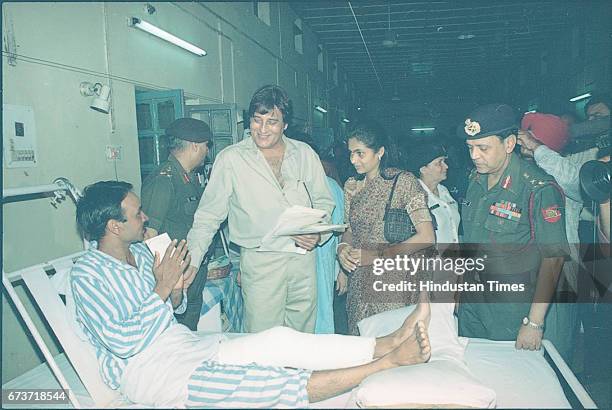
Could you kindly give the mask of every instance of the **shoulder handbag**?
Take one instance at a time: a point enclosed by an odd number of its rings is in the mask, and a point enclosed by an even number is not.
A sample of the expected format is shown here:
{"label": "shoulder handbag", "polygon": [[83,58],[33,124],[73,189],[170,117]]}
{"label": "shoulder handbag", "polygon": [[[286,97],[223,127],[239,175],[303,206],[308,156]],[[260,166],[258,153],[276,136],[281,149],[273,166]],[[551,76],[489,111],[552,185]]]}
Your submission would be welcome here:
{"label": "shoulder handbag", "polygon": [[390,243],[397,243],[402,242],[410,238],[416,233],[416,229],[409,216],[405,208],[391,208],[392,199],[398,179],[401,174],[401,172],[395,176],[391,191],[385,208],[384,220],[384,238]]}

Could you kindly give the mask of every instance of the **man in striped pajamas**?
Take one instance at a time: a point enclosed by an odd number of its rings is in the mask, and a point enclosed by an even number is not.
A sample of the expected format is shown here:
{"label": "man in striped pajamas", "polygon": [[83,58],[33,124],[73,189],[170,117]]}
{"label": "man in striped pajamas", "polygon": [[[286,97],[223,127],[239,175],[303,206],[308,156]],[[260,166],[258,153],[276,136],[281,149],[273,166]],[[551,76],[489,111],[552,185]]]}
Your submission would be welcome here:
{"label": "man in striped pajamas", "polygon": [[131,190],[131,185],[124,182],[106,181],[88,185],[77,205],[77,224],[83,237],[97,243],[75,263],[70,280],[78,325],[95,349],[101,374],[106,384],[113,389],[118,389],[133,402],[159,407],[305,407],[311,402],[319,401],[350,390],[371,374],[385,369],[428,361],[430,354],[430,347],[426,328],[429,317],[429,305],[421,304],[398,331],[382,338],[306,334],[284,327],[277,327],[258,333],[230,340],[223,335],[195,333],[175,321],[174,312],[184,309],[186,302],[185,291],[194,278],[183,275],[191,261],[184,241],[173,241],[163,256],[151,254],[142,242],[147,218],[142,211],[138,197]]}

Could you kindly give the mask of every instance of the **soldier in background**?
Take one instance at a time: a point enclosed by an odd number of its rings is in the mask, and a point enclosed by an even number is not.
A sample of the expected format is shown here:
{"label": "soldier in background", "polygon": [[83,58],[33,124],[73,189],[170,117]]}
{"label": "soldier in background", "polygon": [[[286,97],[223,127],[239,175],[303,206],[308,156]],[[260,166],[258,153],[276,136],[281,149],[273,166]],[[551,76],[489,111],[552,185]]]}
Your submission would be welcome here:
{"label": "soldier in background", "polygon": [[557,283],[562,265],[569,252],[565,233],[564,208],[564,195],[551,176],[513,153],[517,140],[518,124],[512,108],[503,104],[489,104],[475,109],[457,129],[458,135],[466,141],[475,168],[472,172],[461,217],[464,224],[464,242],[478,245],[479,257],[486,257],[484,272],[473,273],[466,279],[487,286],[489,281],[524,286],[525,292],[464,292],[458,312],[460,335],[498,340],[515,340],[517,349],[539,350],[542,341],[546,314]]}
{"label": "soldier in background", "polygon": [[[144,180],[142,190],[142,209],[149,216],[147,238],[155,236],[161,233],[167,232],[171,239],[184,240],[192,226],[195,212],[198,206],[203,190],[193,170],[202,165],[208,153],[212,137],[211,130],[205,122],[191,118],[181,118],[170,124],[166,131],[169,140],[170,156]],[[207,277],[207,262],[206,257],[199,268],[195,279],[187,293],[187,308],[184,314],[176,315],[179,322],[193,330],[196,330],[203,301],[202,293]]]}

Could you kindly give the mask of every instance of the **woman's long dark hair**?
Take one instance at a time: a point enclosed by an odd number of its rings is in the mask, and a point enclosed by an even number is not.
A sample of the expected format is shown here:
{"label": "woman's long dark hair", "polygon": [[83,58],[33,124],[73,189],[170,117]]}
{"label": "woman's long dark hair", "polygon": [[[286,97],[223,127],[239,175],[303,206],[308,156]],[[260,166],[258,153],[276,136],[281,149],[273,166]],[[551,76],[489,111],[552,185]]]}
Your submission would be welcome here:
{"label": "woman's long dark hair", "polygon": [[[377,152],[383,147],[385,148],[384,153],[380,161],[379,170],[381,177],[388,180],[395,177],[395,173],[389,173],[389,169],[398,165],[397,156],[398,150],[387,135],[383,127],[375,121],[370,120],[359,123],[347,133],[347,141],[351,139],[355,139],[362,143],[367,147]],[[353,176],[356,180],[361,180],[365,178],[365,174],[358,174],[356,171]]]}

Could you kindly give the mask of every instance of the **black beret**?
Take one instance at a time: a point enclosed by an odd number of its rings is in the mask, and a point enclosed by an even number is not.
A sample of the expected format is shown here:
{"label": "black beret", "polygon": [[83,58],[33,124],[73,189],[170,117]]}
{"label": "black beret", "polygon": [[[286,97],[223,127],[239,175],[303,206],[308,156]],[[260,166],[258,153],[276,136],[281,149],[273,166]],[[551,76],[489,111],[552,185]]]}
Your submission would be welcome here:
{"label": "black beret", "polygon": [[407,170],[418,176],[421,167],[425,166],[435,159],[441,157],[446,157],[447,153],[444,147],[439,143],[431,141],[415,144],[411,147],[408,152],[406,166]]}
{"label": "black beret", "polygon": [[209,126],[203,121],[192,118],[180,118],[171,123],[165,130],[166,135],[174,137],[182,140],[200,143],[208,141],[212,139],[212,133]]}
{"label": "black beret", "polygon": [[478,139],[494,135],[498,135],[501,133],[518,127],[518,123],[513,108],[505,104],[488,104],[476,108],[465,120],[463,124],[459,124],[457,128],[457,135],[463,139]]}

